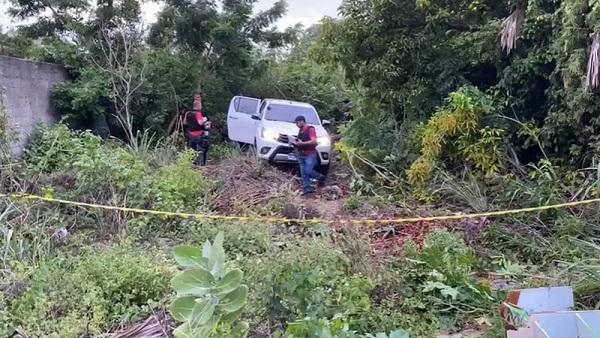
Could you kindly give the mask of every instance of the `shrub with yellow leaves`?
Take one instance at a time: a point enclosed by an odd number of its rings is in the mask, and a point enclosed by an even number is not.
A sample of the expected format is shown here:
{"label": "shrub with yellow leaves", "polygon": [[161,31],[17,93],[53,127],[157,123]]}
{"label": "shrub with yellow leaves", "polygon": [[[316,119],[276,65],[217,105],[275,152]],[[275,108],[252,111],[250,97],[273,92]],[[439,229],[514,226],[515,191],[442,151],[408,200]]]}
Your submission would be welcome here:
{"label": "shrub with yellow leaves", "polygon": [[420,130],[421,156],[413,162],[407,173],[410,184],[417,189],[422,188],[431,177],[440,159],[445,157],[451,160],[465,162],[472,166],[477,171],[486,175],[492,175],[498,173],[503,167],[503,155],[501,143],[505,130],[486,126],[481,128],[481,119],[490,113],[492,109],[488,99],[484,93],[471,86],[465,86],[450,94],[445,105],[440,108]]}

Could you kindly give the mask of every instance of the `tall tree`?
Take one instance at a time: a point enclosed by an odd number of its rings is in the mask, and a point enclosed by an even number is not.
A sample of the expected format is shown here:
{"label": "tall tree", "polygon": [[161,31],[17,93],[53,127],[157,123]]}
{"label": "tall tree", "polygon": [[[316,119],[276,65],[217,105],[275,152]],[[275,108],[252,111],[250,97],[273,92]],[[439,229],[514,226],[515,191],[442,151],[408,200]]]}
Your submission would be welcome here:
{"label": "tall tree", "polygon": [[[346,0],[341,9],[342,19],[329,21],[323,26],[324,33],[315,51],[322,59],[342,65],[348,81],[364,90],[361,123],[352,124],[347,130],[347,141],[380,156],[379,160],[396,159],[404,164],[417,147],[410,142],[418,133],[417,125],[428,120],[449,94],[464,85],[474,85],[493,99],[495,114],[504,116],[500,127],[507,129],[506,140],[526,164],[547,156],[578,167],[591,163],[594,157],[600,156],[600,110],[600,97],[597,92],[600,65],[599,48],[600,7],[597,2],[578,0],[498,1],[482,0]],[[379,121],[378,133],[361,132],[362,128],[372,131],[370,121]],[[390,141],[391,136],[400,133],[405,136]]]}
{"label": "tall tree", "polygon": [[94,4],[84,0],[12,0],[10,12],[13,16],[29,21],[19,29],[21,33],[32,38],[44,38],[45,49],[52,52],[42,56],[42,60],[64,63],[73,77],[73,82],[57,86],[53,95],[59,112],[71,117],[89,127],[85,121],[94,121],[94,129],[109,129],[109,121],[113,120],[122,130],[117,134],[121,135],[135,147],[135,137],[132,114],[132,97],[139,87],[140,74],[134,64],[138,62],[139,51],[143,48],[141,35],[133,37],[131,33],[140,30],[140,5],[138,0],[97,0]]}
{"label": "tall tree", "polygon": [[148,41],[154,48],[165,48],[175,53],[191,53],[197,55],[199,60],[196,91],[206,92],[208,108],[218,111],[224,111],[230,96],[238,94],[250,79],[254,61],[252,51],[256,44],[266,43],[272,46],[278,46],[291,39],[291,34],[283,32],[279,33],[269,28],[273,23],[285,13],[287,3],[283,0],[277,1],[271,9],[253,15],[254,0],[223,0],[219,9],[215,1],[207,0],[192,0],[188,1],[168,0],[157,21],[151,28]]}
{"label": "tall tree", "polygon": [[98,32],[99,40],[98,46],[101,51],[98,56],[92,56],[92,61],[99,72],[104,72],[110,80],[112,98],[114,106],[114,116],[124,132],[127,142],[134,150],[138,149],[137,133],[134,127],[134,119],[133,102],[140,89],[144,85],[146,65],[140,57],[140,45],[144,32],[134,25],[126,24],[118,24],[109,28],[105,28]]}

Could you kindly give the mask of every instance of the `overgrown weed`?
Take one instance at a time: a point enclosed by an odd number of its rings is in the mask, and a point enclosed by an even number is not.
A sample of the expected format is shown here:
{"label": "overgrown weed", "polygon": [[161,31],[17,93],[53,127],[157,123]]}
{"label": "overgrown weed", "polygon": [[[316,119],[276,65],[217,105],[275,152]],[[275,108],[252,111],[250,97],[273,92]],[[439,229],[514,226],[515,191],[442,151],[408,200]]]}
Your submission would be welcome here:
{"label": "overgrown weed", "polygon": [[32,274],[29,288],[10,303],[10,322],[16,327],[20,327],[33,336],[48,336],[73,337],[83,335],[97,336],[109,329],[111,325],[139,319],[141,314],[148,312],[157,305],[167,294],[170,269],[163,266],[161,259],[147,253],[137,252],[131,248],[113,247],[99,249],[86,249],[77,256],[66,256],[47,261]]}
{"label": "overgrown weed", "polygon": [[564,283],[575,286],[575,294],[577,298],[579,307],[585,309],[600,309],[600,244],[595,240],[581,240],[573,238],[572,241],[573,245],[579,248],[586,253],[585,256],[574,259],[569,262],[560,262],[558,269],[557,279]]}
{"label": "overgrown weed", "polygon": [[435,185],[440,186],[433,193],[440,196],[445,205],[451,204],[458,205],[466,205],[476,212],[482,212],[490,210],[494,201],[490,200],[491,194],[487,191],[487,187],[483,184],[481,179],[474,174],[466,167],[459,176],[455,176],[443,171],[439,171],[440,183]]}
{"label": "overgrown weed", "polygon": [[223,160],[232,159],[238,158],[244,156],[253,156],[253,150],[246,149],[245,152],[240,145],[236,143],[224,142],[226,143],[219,143],[212,145],[209,151],[208,157],[210,162],[218,162]]}
{"label": "overgrown weed", "polygon": [[[466,245],[459,232],[435,231],[428,235],[422,247],[407,245],[403,257],[372,257],[368,234],[361,238],[357,229],[349,228],[342,235],[324,227],[304,229],[299,235],[288,225],[150,216],[29,203],[29,212],[22,211],[20,202],[9,208],[3,206],[0,222],[10,218],[7,226],[2,228],[3,290],[0,320],[10,324],[0,328],[7,330],[21,324],[33,335],[56,331],[67,336],[85,333],[94,335],[116,324],[137,319],[156,305],[147,299],[164,303],[169,294],[162,284],[171,274],[170,262],[147,252],[166,252],[177,243],[198,245],[222,231],[226,234],[224,244],[231,265],[242,267],[250,290],[248,308],[242,316],[262,333],[285,332],[289,326],[300,330],[345,325],[351,331],[366,337],[370,333],[405,329],[414,337],[431,337],[439,328],[455,331],[478,318],[491,318],[502,294],[491,291],[491,284],[481,279],[487,270],[519,286],[547,285],[561,277],[557,271],[560,266],[581,280],[597,266],[588,247],[572,244],[573,238],[585,240],[598,235],[597,216],[591,207],[584,213],[557,211],[483,221],[484,236],[476,241],[486,250],[477,250]],[[105,142],[86,132],[74,133],[59,125],[42,130],[40,137],[28,152],[24,166],[33,191],[49,196],[104,204],[193,213],[212,213],[220,191],[219,176],[192,168],[193,152],[176,152],[177,145],[148,138],[135,153],[112,141]],[[477,211],[493,210],[498,206],[512,206],[563,200],[572,193],[571,185],[551,185],[561,174],[549,165],[541,164],[530,177],[498,176],[492,181],[466,171],[456,176],[445,174],[440,190],[430,190],[455,208]],[[375,196],[357,188],[345,206],[356,215],[384,214],[394,215],[414,210],[397,208],[406,200],[395,201],[395,195]],[[278,190],[278,196],[257,207],[246,201],[238,205],[240,214],[277,216],[296,197],[291,189]],[[244,158],[248,162],[246,175],[260,186],[272,173],[257,161]],[[576,288],[583,306],[597,306],[595,280],[590,278],[591,284]],[[68,230],[69,236],[64,244],[54,242],[54,232],[62,226]],[[234,149],[221,155],[227,158],[241,156]],[[78,295],[75,300],[65,300],[67,293]],[[66,284],[57,281],[68,274]],[[575,174],[573,182],[584,182]],[[139,298],[129,290],[140,290]],[[172,152],[159,155],[171,146]],[[55,317],[42,317],[49,312]]]}
{"label": "overgrown weed", "polygon": [[57,215],[52,211],[48,211],[42,212],[33,208],[27,208],[14,204],[9,201],[1,201],[0,206],[0,239],[1,253],[0,260],[2,268],[2,276],[5,282],[10,283],[13,277],[23,272],[36,267],[50,257],[52,248],[58,243],[54,234],[56,230]]}

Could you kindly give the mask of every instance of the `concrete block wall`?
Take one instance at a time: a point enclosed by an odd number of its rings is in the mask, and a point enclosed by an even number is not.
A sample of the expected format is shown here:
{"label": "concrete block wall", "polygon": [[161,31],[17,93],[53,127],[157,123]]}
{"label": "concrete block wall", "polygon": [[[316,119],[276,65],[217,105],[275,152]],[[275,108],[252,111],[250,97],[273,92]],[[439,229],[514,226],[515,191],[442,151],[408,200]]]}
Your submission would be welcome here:
{"label": "concrete block wall", "polygon": [[11,150],[16,157],[21,155],[31,133],[39,123],[49,124],[57,122],[59,118],[51,101],[51,95],[52,89],[57,83],[67,81],[69,76],[63,66],[55,64],[41,63],[5,56],[0,56],[0,88],[1,102],[8,119],[9,126],[15,136],[15,140],[11,145]]}

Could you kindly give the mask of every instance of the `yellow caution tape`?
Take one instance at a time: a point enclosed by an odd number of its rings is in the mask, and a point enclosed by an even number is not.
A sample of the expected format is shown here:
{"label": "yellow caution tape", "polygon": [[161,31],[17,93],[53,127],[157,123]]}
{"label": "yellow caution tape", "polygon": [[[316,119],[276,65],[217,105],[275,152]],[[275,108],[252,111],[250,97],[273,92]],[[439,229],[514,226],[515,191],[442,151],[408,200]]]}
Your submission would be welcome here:
{"label": "yellow caution tape", "polygon": [[326,224],[339,223],[362,224],[391,224],[457,220],[494,217],[535,212],[573,207],[592,204],[600,202],[600,198],[550,205],[534,207],[467,214],[458,214],[438,216],[391,219],[338,219],[334,220],[318,219],[297,219],[277,217],[247,216],[240,216],[188,213],[163,211],[123,207],[104,205],[72,201],[34,195],[28,194],[0,194],[0,198],[16,200],[36,200],[40,201],[88,208],[156,215],[171,217],[202,219],[245,222],[254,221],[260,221],[276,223],[286,223],[288,222],[310,224]]}

